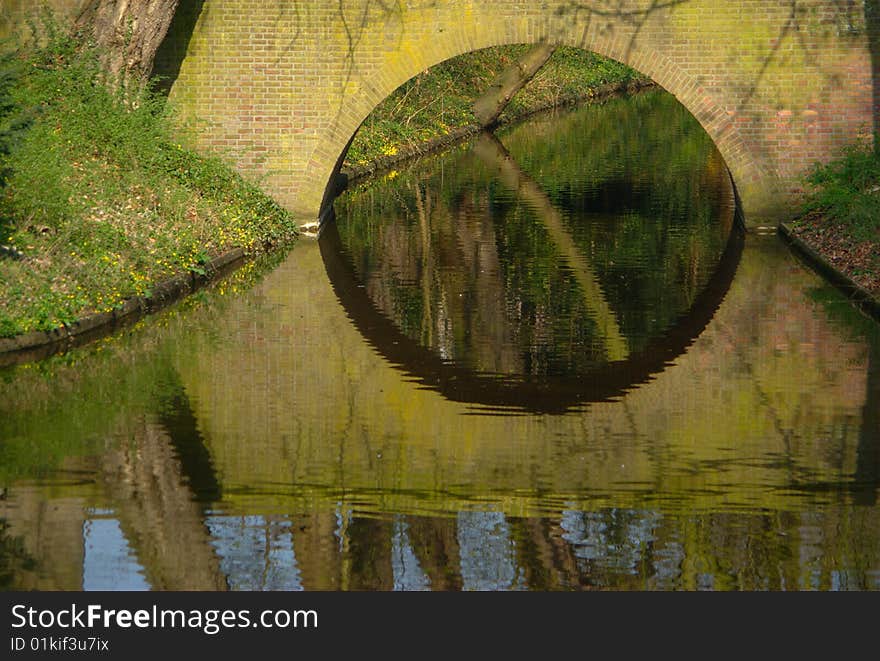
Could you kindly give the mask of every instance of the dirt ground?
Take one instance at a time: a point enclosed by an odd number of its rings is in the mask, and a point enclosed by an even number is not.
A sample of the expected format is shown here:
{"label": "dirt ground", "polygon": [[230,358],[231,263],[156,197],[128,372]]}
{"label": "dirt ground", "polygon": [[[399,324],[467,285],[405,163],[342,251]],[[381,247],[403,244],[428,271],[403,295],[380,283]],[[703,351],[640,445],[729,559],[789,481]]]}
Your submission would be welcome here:
{"label": "dirt ground", "polygon": [[880,299],[880,235],[874,241],[856,241],[843,225],[829,221],[818,214],[812,214],[801,218],[790,226],[793,234],[811,247],[837,269],[870,293],[876,298]]}

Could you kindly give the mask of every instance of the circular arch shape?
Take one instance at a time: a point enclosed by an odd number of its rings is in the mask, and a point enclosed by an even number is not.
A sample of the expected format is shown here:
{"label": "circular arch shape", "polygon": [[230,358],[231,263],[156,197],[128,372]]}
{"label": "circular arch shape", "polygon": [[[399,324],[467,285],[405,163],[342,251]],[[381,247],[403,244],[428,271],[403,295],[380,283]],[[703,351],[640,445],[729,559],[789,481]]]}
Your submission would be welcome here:
{"label": "circular arch shape", "polygon": [[449,400],[490,409],[544,413],[564,413],[572,408],[621,396],[631,389],[646,382],[662,371],[688,348],[710,323],[729,290],[740,261],[745,240],[745,233],[738,205],[725,249],[713,274],[688,310],[664,334],[652,339],[643,350],[623,360],[611,361],[578,376],[529,378],[508,380],[484,374],[442,359],[439,355],[406,335],[373,303],[357,276],[353,262],[343,247],[337,224],[331,220],[319,237],[320,251],[331,286],[347,315],[366,341],[388,362],[404,372],[423,387],[435,390]]}
{"label": "circular arch shape", "polygon": [[[730,106],[729,100],[707,90],[672,60],[654,49],[642,46],[634,37],[628,41],[593,33],[588,29],[577,34],[570,28],[557,33],[557,39],[548,39],[545,34],[536,40],[531,24],[526,22],[523,29],[507,29],[501,39],[497,30],[464,27],[460,30],[443,30],[434,38],[408,45],[402,56],[387,59],[377,72],[342,98],[334,120],[317,141],[323,147],[315,150],[307,166],[306,181],[324,182],[320,195],[320,218],[326,217],[333,198],[339,191],[337,177],[348,149],[362,123],[383,100],[415,75],[453,57],[494,46],[535,43],[546,40],[556,45],[576,47],[620,62],[642,73],[671,94],[695,117],[713,141],[727,166],[748,225],[750,212],[766,204],[757,197],[776,197],[781,187],[773,169],[751,152],[733,119],[733,114],[724,109]],[[756,184],[762,189],[760,193],[752,191]]]}

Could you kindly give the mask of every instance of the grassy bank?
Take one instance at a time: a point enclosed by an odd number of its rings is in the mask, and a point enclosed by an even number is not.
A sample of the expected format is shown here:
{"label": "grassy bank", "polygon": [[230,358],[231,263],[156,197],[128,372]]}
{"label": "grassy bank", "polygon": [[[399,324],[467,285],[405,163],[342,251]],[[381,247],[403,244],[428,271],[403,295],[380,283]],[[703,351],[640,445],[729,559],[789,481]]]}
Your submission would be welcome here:
{"label": "grassy bank", "polygon": [[152,286],[176,274],[202,271],[211,258],[238,246],[254,254],[270,244],[290,241],[297,233],[296,223],[283,208],[215,157],[199,156],[167,111],[162,97],[145,88],[109,84],[102,80],[97,53],[48,24],[46,43],[0,56],[0,243],[5,246],[0,253],[0,337],[50,330],[94,313],[111,311],[131,296],[150,296]]}
{"label": "grassy bank", "polygon": [[[118,309],[128,297],[149,297],[155,284],[181,273],[202,272],[210,259],[237,246],[256,253],[269,244],[290,241],[298,230],[287,212],[217,158],[199,155],[167,110],[164,99],[150,89],[132,89],[102,81],[97,53],[48,24],[46,44],[0,55],[0,246],[0,337],[51,330],[93,314]],[[363,165],[444,136],[473,123],[472,103],[528,46],[495,47],[450,60],[410,80],[377,108],[362,128],[349,151],[347,165]],[[560,48],[527,87],[513,100],[502,117],[502,121],[587,96],[604,85],[624,85],[640,78],[634,71],[615,62],[577,49]]]}
{"label": "grassy bank", "polygon": [[[412,78],[390,95],[374,110],[361,127],[347,154],[345,167],[354,169],[448,135],[475,123],[472,108],[474,101],[487,90],[496,77],[530,48],[527,44],[489,48],[450,59]],[[523,116],[540,109],[585,98],[606,85],[626,85],[633,82],[646,80],[635,71],[617,62],[576,48],[560,47],[527,86],[516,95],[501,116],[501,121]]]}
{"label": "grassy bank", "polygon": [[810,189],[802,214],[792,225],[793,233],[811,247],[832,265],[876,298],[880,300],[880,153],[869,146],[861,145],[849,148],[838,158],[825,165],[817,166],[807,179]]}

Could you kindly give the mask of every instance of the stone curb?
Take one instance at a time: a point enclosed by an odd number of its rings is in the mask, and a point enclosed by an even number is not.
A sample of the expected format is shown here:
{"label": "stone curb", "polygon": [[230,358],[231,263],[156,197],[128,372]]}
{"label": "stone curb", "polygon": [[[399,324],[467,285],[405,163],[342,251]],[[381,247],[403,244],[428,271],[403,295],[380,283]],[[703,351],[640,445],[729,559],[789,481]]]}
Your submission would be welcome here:
{"label": "stone curb", "polygon": [[125,323],[133,322],[145,315],[156,311],[215,279],[232,268],[247,256],[242,248],[235,248],[211,260],[204,265],[205,275],[193,272],[177,275],[156,284],[150,296],[139,296],[126,299],[121,306],[110,312],[96,313],[49,331],[33,331],[10,338],[0,338],[0,366],[47,356],[92,339],[97,335],[113,330]]}
{"label": "stone curb", "polygon": [[795,235],[791,227],[785,223],[781,223],[778,229],[779,233],[786,242],[797,251],[800,255],[810,266],[844,294],[863,312],[876,320],[880,321],[880,300],[839,270],[829,261],[808,244]]}

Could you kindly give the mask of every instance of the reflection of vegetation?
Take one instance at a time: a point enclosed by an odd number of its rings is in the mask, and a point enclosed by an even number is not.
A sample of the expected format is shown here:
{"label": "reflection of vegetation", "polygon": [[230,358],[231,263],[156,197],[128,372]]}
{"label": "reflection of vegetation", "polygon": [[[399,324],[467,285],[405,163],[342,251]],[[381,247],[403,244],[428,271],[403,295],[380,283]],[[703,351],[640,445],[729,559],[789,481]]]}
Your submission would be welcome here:
{"label": "reflection of vegetation", "polygon": [[25,477],[42,477],[61,466],[65,459],[98,453],[104,448],[104,443],[118,431],[119,420],[116,412],[123,408],[134,411],[147,412],[157,379],[161,379],[166,366],[153,355],[142,366],[133,364],[134,359],[113,351],[101,368],[104,379],[83,378],[77,366],[70,367],[59,362],[42,368],[24,367],[0,386],[3,401],[0,407],[0,483],[6,485]]}
{"label": "reflection of vegetation", "polygon": [[827,284],[822,284],[806,292],[807,297],[815,303],[821,306],[825,315],[850,340],[864,339],[880,344],[880,326],[877,321],[867,316],[842,296],[840,291]]}
{"label": "reflection of vegetation", "polygon": [[[131,369],[163,374],[152,361],[173,365],[179,384],[156,384],[152,392],[184,389],[190,401],[192,420],[210,456],[224,499],[202,514],[218,552],[237,551],[266,571],[249,573],[246,564],[224,563],[232,585],[294,572],[306,588],[390,587],[394,528],[386,523],[393,513],[410,523],[408,542],[434,589],[462,587],[465,563],[512,568],[531,589],[775,589],[853,587],[876,589],[880,527],[877,508],[855,504],[852,480],[865,382],[866,345],[849,341],[800,295],[818,280],[795,265],[774,237],[757,237],[746,250],[735,282],[711,325],[674,365],[618,402],[599,403],[568,415],[468,416],[466,409],[410,382],[376,356],[336,303],[315,245],[307,242],[248,296],[219,296],[219,290],[204,293],[208,306],[178,307],[111,346],[74,352],[70,370],[57,358],[42,392],[34,390],[35,372],[18,371],[0,393],[0,406],[23,385],[22,396],[0,414],[61,408],[75,421],[106,371],[120,386],[104,400],[117,416],[115,430],[136,432],[141,411],[176,405],[168,397],[128,397],[123,380],[106,365],[129,354]],[[499,541],[464,550],[458,512],[492,509]],[[70,492],[48,475],[39,494],[18,483],[9,485],[9,512],[21,512],[22,492],[53,510]],[[145,518],[141,528],[121,527],[142,563],[152,562],[136,535],[173,533],[177,524]],[[99,506],[133,517],[130,497],[108,489]],[[218,513],[228,516],[240,537],[220,538],[211,522]],[[50,525],[34,516],[14,528],[37,537]],[[44,568],[51,560],[50,552],[25,538],[26,549]],[[270,551],[284,524],[284,539],[295,555]],[[106,427],[93,416],[94,430],[77,430],[77,435],[101,437]],[[123,487],[132,478],[119,473],[115,483]],[[435,207],[422,190],[422,208]],[[794,479],[812,478],[808,489]]]}
{"label": "reflection of vegetation", "polygon": [[[200,308],[211,311],[210,315],[221,314],[230,296],[249,289],[269,270],[284,258],[284,250],[249,263],[209,288],[195,294],[147,321],[138,323],[134,328],[65,354],[51,357],[43,361],[0,370],[0,485],[7,485],[21,478],[43,476],[60,467],[66,458],[101,452],[107,439],[125,435],[126,420],[161,409],[166,390],[177,382],[166,348],[159,339],[191,309]],[[201,337],[218,339],[223,332],[205,323]]]}
{"label": "reflection of vegetation", "polygon": [[562,117],[562,130],[551,130],[552,123],[533,131],[523,125],[502,138],[512,155],[525,171],[537,179],[557,208],[568,210],[572,234],[581,246],[594,246],[589,255],[610,300],[629,302],[619,313],[624,333],[631,338],[650,337],[670,325],[677,315],[689,308],[722,251],[731,219],[720,211],[729,203],[727,171],[706,133],[672,96],[659,92],[639,95],[630,99],[611,102],[604,107]]}
{"label": "reflection of vegetation", "polygon": [[500,142],[489,134],[483,134],[476,142],[474,152],[489,165],[494,167],[500,180],[527,206],[544,228],[546,235],[550,240],[560,263],[574,278],[581,293],[584,305],[594,324],[596,344],[603,349],[604,357],[610,361],[625,360],[628,352],[626,341],[622,336],[614,311],[609,307],[604,294],[591,265],[564,225],[562,214],[556,209],[538,184],[519,168]]}
{"label": "reflection of vegetation", "polygon": [[36,565],[36,561],[28,553],[21,537],[10,535],[8,529],[8,523],[0,517],[0,590],[6,591],[14,588],[19,574],[23,572],[32,571]]}
{"label": "reflection of vegetation", "polygon": [[[364,187],[336,201],[337,217],[344,243],[377,305],[395,319],[404,333],[451,357],[495,371],[540,374],[578,371],[608,355],[596,315],[579,290],[595,278],[597,291],[604,291],[616,316],[631,351],[639,351],[690,307],[722,254],[732,218],[730,187],[726,169],[708,137],[693,118],[667,93],[651,93],[564,115],[551,121],[534,121],[504,133],[501,139],[523,171],[519,180],[537,181],[546,194],[530,195],[512,179],[503,184],[495,180],[497,158],[487,163],[463,148],[444,156],[440,164],[415,165],[407,172]],[[560,253],[559,236],[570,236],[576,253]],[[596,274],[584,281],[578,250]],[[517,346],[518,358],[498,355],[503,345]],[[542,209],[558,209],[549,215],[534,206],[539,197]],[[543,222],[559,216],[559,224]],[[577,262],[561,269],[562,261]]]}

